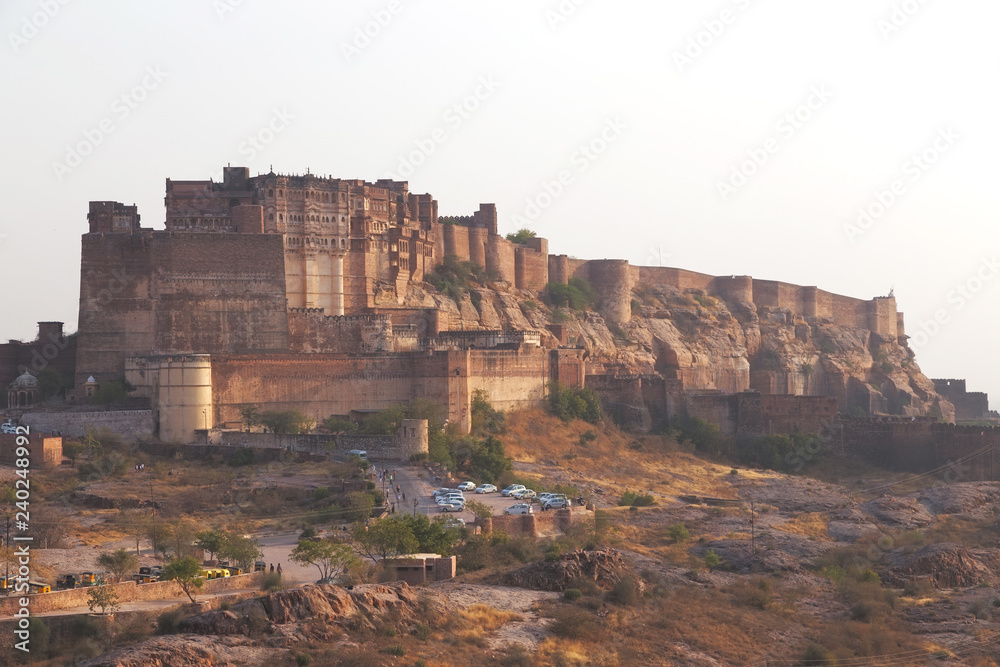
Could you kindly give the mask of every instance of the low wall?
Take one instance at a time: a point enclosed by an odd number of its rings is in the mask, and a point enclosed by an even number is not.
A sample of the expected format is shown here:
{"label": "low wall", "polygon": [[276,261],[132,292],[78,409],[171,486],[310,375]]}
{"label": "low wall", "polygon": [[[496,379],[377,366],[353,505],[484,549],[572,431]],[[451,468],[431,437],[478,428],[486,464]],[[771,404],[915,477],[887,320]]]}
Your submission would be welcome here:
{"label": "low wall", "polygon": [[[249,433],[234,431],[223,431],[221,435],[221,445],[231,447],[246,447],[292,451],[321,455],[333,454],[346,455],[348,451],[355,449],[366,451],[370,460],[409,460],[413,453],[409,444],[400,442],[400,437],[395,435],[375,435],[341,434],[327,435],[313,434],[297,435],[291,434]],[[426,452],[426,433],[423,452]]]}
{"label": "low wall", "polygon": [[116,433],[131,436],[151,436],[154,429],[152,410],[123,410],[117,411],[71,412],[26,412],[20,421],[30,426],[33,431],[58,432],[65,436],[83,437],[89,428],[96,429],[106,428]]}
{"label": "low wall", "polygon": [[[35,614],[83,606],[87,606],[90,587],[24,596],[15,594],[0,598],[0,617],[12,617],[20,607],[19,601],[21,597],[27,597],[30,601],[28,606],[30,613]],[[173,581],[169,581],[138,585],[132,581],[106,585],[118,596],[120,603],[169,599],[179,597],[187,598],[179,585]],[[259,587],[262,581],[264,572],[256,572],[243,575],[205,581],[201,589],[195,594],[196,600],[199,595],[219,593],[223,591]]]}

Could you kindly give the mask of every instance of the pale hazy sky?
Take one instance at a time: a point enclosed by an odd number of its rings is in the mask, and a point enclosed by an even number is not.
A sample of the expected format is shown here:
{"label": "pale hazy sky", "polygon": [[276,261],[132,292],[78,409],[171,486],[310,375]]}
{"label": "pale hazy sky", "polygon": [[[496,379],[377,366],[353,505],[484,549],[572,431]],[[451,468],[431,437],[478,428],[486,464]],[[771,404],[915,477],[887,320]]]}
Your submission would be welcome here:
{"label": "pale hazy sky", "polygon": [[[90,199],[138,203],[143,225],[163,228],[164,179],[220,179],[224,164],[248,166],[252,172],[316,173],[348,178],[406,177],[413,191],[433,193],[443,214],[468,214],[482,202],[497,203],[504,233],[527,221],[559,253],[787,281],[862,298],[886,294],[893,286],[922,369],[930,377],[962,377],[1000,401],[997,346],[1000,294],[996,187],[1000,141],[999,46],[1000,3],[984,0],[907,0],[638,2],[634,0],[285,2],[269,0],[9,0],[0,5],[2,104],[0,108],[0,286],[0,338],[32,339],[37,320],[63,320],[76,330],[80,243]],[[859,207],[872,210],[872,218],[858,221]]]}

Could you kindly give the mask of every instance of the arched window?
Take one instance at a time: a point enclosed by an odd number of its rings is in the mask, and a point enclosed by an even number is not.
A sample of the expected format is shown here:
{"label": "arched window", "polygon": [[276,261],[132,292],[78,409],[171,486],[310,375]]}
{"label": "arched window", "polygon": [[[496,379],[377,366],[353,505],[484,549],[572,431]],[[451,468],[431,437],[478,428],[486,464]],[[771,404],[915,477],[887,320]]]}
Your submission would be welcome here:
{"label": "arched window", "polygon": [[268,192],[268,197],[274,197],[274,191],[273,189],[269,189]]}
{"label": "arched window", "polygon": [[283,195],[283,190],[279,189],[278,194],[279,197],[282,197]]}
{"label": "arched window", "polygon": [[269,214],[268,219],[269,221],[273,221],[274,220],[274,216],[273,213],[271,214]]}

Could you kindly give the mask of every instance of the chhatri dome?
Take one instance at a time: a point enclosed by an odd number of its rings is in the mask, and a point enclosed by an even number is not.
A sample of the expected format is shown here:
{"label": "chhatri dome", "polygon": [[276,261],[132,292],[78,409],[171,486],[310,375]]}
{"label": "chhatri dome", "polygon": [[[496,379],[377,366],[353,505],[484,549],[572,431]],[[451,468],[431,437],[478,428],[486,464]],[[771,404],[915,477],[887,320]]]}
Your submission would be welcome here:
{"label": "chhatri dome", "polygon": [[12,408],[21,407],[30,407],[35,404],[37,397],[38,382],[36,377],[26,371],[14,380],[8,387],[8,407]]}

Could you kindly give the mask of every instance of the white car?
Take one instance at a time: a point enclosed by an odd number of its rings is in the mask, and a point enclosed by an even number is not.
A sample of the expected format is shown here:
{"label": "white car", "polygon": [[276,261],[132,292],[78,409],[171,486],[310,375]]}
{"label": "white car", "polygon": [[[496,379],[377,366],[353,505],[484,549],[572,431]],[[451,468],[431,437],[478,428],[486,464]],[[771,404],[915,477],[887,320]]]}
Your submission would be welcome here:
{"label": "white car", "polygon": [[470,481],[466,481],[458,485],[457,489],[464,491],[474,491],[476,488],[476,484]]}
{"label": "white car", "polygon": [[554,497],[549,499],[542,504],[542,509],[545,510],[567,508],[571,506],[571,501],[565,497]]}
{"label": "white car", "polygon": [[456,528],[460,529],[465,527],[465,522],[462,518],[449,517],[443,521],[444,527],[450,529]]}
{"label": "white car", "polygon": [[536,492],[531,489],[525,489],[509,494],[516,499],[525,500],[530,500],[536,496]]}
{"label": "white car", "polygon": [[447,494],[437,498],[437,503],[439,504],[458,501],[464,503],[465,501],[464,495],[460,494]]}
{"label": "white car", "polygon": [[507,508],[504,512],[505,515],[517,515],[532,514],[533,510],[530,504],[524,503],[519,503]]}
{"label": "white car", "polygon": [[17,434],[17,426],[13,423],[8,421],[3,423],[0,427],[3,434]]}
{"label": "white car", "polygon": [[475,489],[475,493],[480,494],[484,494],[493,493],[497,491],[497,487],[491,484],[483,484]]}
{"label": "white car", "polygon": [[442,487],[442,488],[437,489],[431,493],[433,498],[437,498],[444,495],[448,493],[452,493],[456,491],[456,489]]}
{"label": "white car", "polygon": [[456,501],[450,501],[452,502],[439,503],[440,511],[443,512],[460,512],[464,510],[464,502]]}
{"label": "white car", "polygon": [[517,484],[511,484],[502,491],[501,494],[502,496],[507,497],[512,496],[513,493],[525,490],[527,488],[523,485]]}

